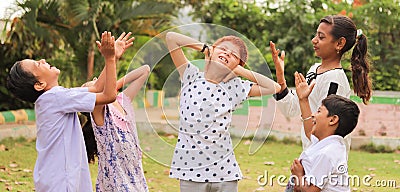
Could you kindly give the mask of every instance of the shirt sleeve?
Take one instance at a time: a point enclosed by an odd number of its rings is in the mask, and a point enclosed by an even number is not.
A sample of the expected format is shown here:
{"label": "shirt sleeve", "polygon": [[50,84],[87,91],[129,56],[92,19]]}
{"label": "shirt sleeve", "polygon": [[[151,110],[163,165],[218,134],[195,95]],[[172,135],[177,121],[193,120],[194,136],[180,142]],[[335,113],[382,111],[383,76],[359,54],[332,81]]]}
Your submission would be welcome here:
{"label": "shirt sleeve", "polygon": [[300,110],[298,98],[295,92],[296,91],[289,90],[288,94],[284,97],[281,100],[277,101],[277,105],[281,113],[286,117],[292,117],[299,116],[300,114]]}
{"label": "shirt sleeve", "polygon": [[[287,94],[281,98],[277,101],[277,105],[281,112],[285,117],[292,117],[299,116],[301,112],[298,99],[295,88],[294,90],[288,90]],[[317,67],[321,64],[317,63],[313,65],[312,65],[308,71],[305,77],[307,82],[312,82],[316,77],[316,71]]]}
{"label": "shirt sleeve", "polygon": [[76,112],[92,112],[94,108],[96,100],[96,94],[94,93],[88,92],[88,88],[86,87],[82,87],[78,88],[65,89],[62,91],[56,92],[54,96],[55,96],[56,108],[57,106],[60,111],[67,113]]}
{"label": "shirt sleeve", "polygon": [[194,65],[190,63],[188,63],[186,68],[181,79],[182,85],[189,84],[187,83],[192,82],[197,78],[196,76],[198,75],[199,71],[199,69]]}
{"label": "shirt sleeve", "polygon": [[243,80],[237,77],[229,81],[230,85],[227,87],[233,87],[232,91],[230,91],[228,99],[233,102],[233,110],[237,108],[239,105],[240,104],[246,100],[251,89],[254,83],[250,81],[246,80]]}

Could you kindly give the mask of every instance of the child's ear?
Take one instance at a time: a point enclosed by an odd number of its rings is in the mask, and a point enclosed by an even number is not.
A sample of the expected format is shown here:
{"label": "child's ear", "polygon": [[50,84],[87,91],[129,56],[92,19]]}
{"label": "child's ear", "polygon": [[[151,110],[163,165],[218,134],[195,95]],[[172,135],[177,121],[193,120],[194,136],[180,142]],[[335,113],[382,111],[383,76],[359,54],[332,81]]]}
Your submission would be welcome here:
{"label": "child's ear", "polygon": [[47,83],[45,82],[36,82],[34,85],[34,89],[37,91],[43,91],[47,85]]}
{"label": "child's ear", "polygon": [[332,116],[331,117],[331,121],[330,119],[329,125],[332,126],[339,123],[339,116],[335,115],[334,115]]}
{"label": "child's ear", "polygon": [[346,43],[346,39],[343,37],[342,37],[338,39],[337,44],[337,50],[342,50]]}

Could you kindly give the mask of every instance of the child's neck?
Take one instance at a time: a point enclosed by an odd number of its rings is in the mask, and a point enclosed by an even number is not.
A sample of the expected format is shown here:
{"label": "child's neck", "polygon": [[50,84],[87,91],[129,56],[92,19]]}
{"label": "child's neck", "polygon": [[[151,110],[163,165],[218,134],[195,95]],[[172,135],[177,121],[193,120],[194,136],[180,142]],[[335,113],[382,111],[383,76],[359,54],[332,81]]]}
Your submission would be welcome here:
{"label": "child's neck", "polygon": [[206,80],[212,83],[217,84],[223,81],[226,76],[231,73],[231,70],[227,67],[219,63],[215,62],[210,62],[205,65],[207,65],[204,74]]}
{"label": "child's neck", "polygon": [[59,86],[58,82],[54,82],[56,83],[49,84],[46,86],[45,91],[47,91],[53,88],[54,87]]}
{"label": "child's neck", "polygon": [[318,139],[320,141],[330,136],[335,135],[335,132],[336,128],[332,129],[327,128],[325,131],[325,132],[322,133],[320,132],[317,134],[314,133],[314,137],[315,135]]}
{"label": "child's neck", "polygon": [[211,72],[205,72],[204,77],[205,75],[205,79],[209,82],[216,84],[220,83],[223,79],[225,77],[220,77],[222,76]]}
{"label": "child's neck", "polygon": [[337,68],[341,68],[342,67],[340,62],[340,58],[333,58],[331,59],[323,59],[320,66],[318,70],[318,73],[320,73]]}

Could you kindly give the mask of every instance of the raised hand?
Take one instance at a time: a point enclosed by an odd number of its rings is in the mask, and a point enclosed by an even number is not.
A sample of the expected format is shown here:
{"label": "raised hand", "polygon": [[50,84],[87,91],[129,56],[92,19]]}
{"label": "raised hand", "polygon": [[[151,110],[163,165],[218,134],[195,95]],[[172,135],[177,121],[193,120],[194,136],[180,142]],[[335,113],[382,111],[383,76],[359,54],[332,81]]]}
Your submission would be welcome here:
{"label": "raised hand", "polygon": [[287,87],[286,81],[284,75],[284,64],[285,52],[283,51],[282,50],[281,57],[279,57],[279,48],[277,51],[275,45],[271,40],[270,42],[270,48],[272,55],[272,59],[273,59],[276,70],[276,74],[277,82],[281,87],[280,93],[281,92]]}
{"label": "raised hand", "polygon": [[313,89],[315,85],[315,81],[312,82],[311,85],[308,85],[304,77],[301,73],[295,72],[294,76],[295,80],[296,92],[299,99],[299,100],[306,99],[307,99]]}
{"label": "raised hand", "polygon": [[115,40],[114,36],[111,36],[111,32],[108,32],[106,31],[102,33],[102,37],[101,42],[97,41],[96,42],[97,45],[101,53],[105,59],[112,57],[114,58],[115,56]]}
{"label": "raised hand", "polygon": [[124,31],[118,38],[115,42],[115,56],[117,60],[120,59],[123,54],[126,50],[127,49],[133,45],[133,41],[136,39],[134,37],[130,38],[129,38],[132,33],[130,32],[126,34]]}
{"label": "raised hand", "polygon": [[272,54],[272,58],[274,62],[276,70],[277,75],[284,75],[284,63],[285,53],[286,52],[282,51],[281,56],[280,58],[279,55],[280,49],[276,50],[275,44],[271,41],[270,42],[270,49]]}

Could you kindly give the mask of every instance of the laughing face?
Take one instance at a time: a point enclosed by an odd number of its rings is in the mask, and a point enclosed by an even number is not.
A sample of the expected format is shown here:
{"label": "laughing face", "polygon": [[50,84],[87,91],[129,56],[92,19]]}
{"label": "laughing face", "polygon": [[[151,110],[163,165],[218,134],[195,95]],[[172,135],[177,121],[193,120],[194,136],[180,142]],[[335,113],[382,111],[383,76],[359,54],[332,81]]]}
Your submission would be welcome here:
{"label": "laughing face", "polygon": [[332,116],[328,116],[329,112],[325,106],[321,105],[318,109],[316,113],[312,114],[312,121],[314,125],[312,130],[312,134],[316,136],[316,137],[320,139],[326,136],[327,135],[331,134],[334,132],[334,128],[333,131],[330,126],[330,122],[332,122]]}
{"label": "laughing face", "polygon": [[229,76],[234,76],[233,73],[233,69],[237,67],[238,66],[240,62],[239,51],[239,47],[234,44],[231,42],[227,41],[223,41],[213,46],[211,53],[210,63],[207,63],[206,68],[205,75],[207,79],[213,79],[217,81],[219,81]]}
{"label": "laughing face", "polygon": [[37,60],[37,61],[29,59],[26,59],[22,61],[21,65],[25,71],[27,71],[31,73],[36,77],[39,82],[43,82],[47,84],[45,90],[47,90],[53,86],[58,85],[58,77],[60,73],[60,70],[53,66],[47,63],[45,59]]}
{"label": "laughing face", "polygon": [[223,41],[225,42],[222,42],[217,45],[213,46],[214,48],[213,53],[211,59],[212,60],[224,65],[230,69],[233,70],[240,62],[239,47],[234,44],[233,43],[228,41]]}

